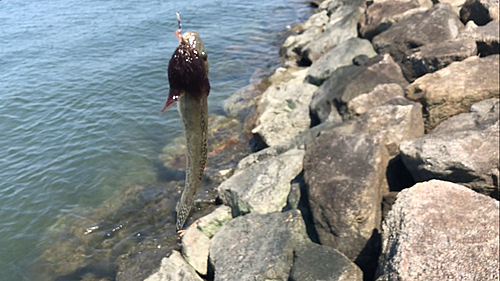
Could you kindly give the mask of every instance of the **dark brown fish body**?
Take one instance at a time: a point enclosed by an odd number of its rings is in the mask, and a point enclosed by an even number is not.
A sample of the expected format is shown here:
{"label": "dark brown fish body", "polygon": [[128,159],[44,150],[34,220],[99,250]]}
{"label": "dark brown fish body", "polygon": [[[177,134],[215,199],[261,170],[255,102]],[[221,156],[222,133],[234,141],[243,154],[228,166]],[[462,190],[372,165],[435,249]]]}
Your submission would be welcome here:
{"label": "dark brown fish body", "polygon": [[198,190],[198,186],[204,171],[207,159],[207,123],[208,113],[207,100],[210,89],[208,77],[208,60],[204,46],[199,35],[195,32],[187,32],[182,35],[180,42],[169,63],[168,72],[170,90],[165,107],[162,111],[166,110],[178,101],[178,110],[183,122],[187,145],[186,154],[186,174],[185,185],[180,200],[177,205],[177,217],[176,226],[177,232],[182,229],[193,205],[194,197]]}

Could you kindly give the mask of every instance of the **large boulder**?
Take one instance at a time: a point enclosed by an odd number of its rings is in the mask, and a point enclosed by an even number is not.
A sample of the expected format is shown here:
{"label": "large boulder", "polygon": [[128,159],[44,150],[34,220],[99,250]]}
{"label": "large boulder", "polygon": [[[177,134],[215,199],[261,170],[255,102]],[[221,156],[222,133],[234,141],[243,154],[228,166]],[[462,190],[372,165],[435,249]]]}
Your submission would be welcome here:
{"label": "large boulder", "polygon": [[478,25],[484,25],[493,20],[499,20],[499,0],[466,0],[460,11],[460,16],[461,20],[465,23],[472,20]]}
{"label": "large boulder", "polygon": [[256,126],[252,131],[260,143],[262,147],[275,145],[290,139],[308,129],[311,124],[308,107],[317,86],[307,83],[303,83],[305,70],[295,78],[287,82],[274,86],[270,86],[263,94],[261,99],[258,104],[257,108],[259,116],[256,122]]}
{"label": "large boulder", "polygon": [[340,44],[326,53],[313,63],[309,69],[306,77],[306,81],[315,85],[320,85],[338,68],[344,66],[351,65],[354,58],[360,55],[365,55],[370,58],[371,58],[377,55],[369,41],[365,39],[352,38]]}
{"label": "large boulder", "polygon": [[420,7],[419,3],[414,0],[407,1],[387,1],[374,3],[366,9],[359,22],[359,32],[361,37],[371,39],[375,36],[386,30],[394,23],[398,21],[398,16],[402,15],[406,11]]}
{"label": "large boulder", "polygon": [[290,281],[315,281],[319,280],[330,281],[363,281],[363,274],[359,268],[344,255],[338,251],[330,247],[312,243],[303,243],[294,253],[294,262],[290,276]]}
{"label": "large boulder", "polygon": [[418,184],[399,193],[396,201],[383,224],[383,247],[379,262],[378,274],[382,276],[377,281],[392,280],[498,280],[499,276],[499,202],[493,199],[474,192],[465,187],[456,184],[435,180]]}
{"label": "large boulder", "polygon": [[471,113],[464,113],[452,117],[442,123],[432,131],[424,136],[403,142],[400,146],[403,161],[416,181],[425,181],[431,179],[440,179],[462,184],[482,193],[498,199],[499,159],[499,111],[500,105],[498,99],[491,99],[475,104],[471,109]]}
{"label": "large boulder", "polygon": [[477,48],[476,41],[470,38],[461,38],[457,39],[450,39],[442,42],[426,44],[421,47],[416,49],[414,53],[409,57],[416,77],[420,77],[427,73],[431,73],[443,68],[456,61],[460,61],[477,54]]}
{"label": "large boulder", "polygon": [[500,45],[499,24],[500,24],[499,20],[494,20],[483,26],[477,26],[473,21],[469,21],[462,32],[459,37],[469,39],[475,40],[477,44],[478,52],[481,56],[487,56],[491,54],[499,54],[500,50],[499,43]]}
{"label": "large boulder", "polygon": [[407,98],[417,101],[425,105],[426,129],[428,131],[435,127],[441,122],[451,116],[468,111],[472,104],[482,100],[499,96],[499,55],[493,55],[482,58],[476,56],[470,57],[460,62],[454,62],[447,67],[431,74],[425,75],[417,79],[405,89]]}
{"label": "large boulder", "polygon": [[170,256],[162,259],[160,268],[155,272],[143,280],[146,281],[167,281],[165,280],[174,281],[200,281],[204,280],[200,278],[192,267],[184,260],[179,252],[173,251]]}
{"label": "large boulder", "polygon": [[360,9],[355,9],[342,17],[342,19],[335,23],[303,48],[302,53],[302,57],[308,61],[313,62],[319,59],[324,54],[338,45],[348,40],[349,39],[357,36],[357,23],[361,15]]}
{"label": "large boulder", "polygon": [[210,259],[215,271],[215,281],[228,280],[288,280],[293,263],[293,251],[304,243],[310,241],[306,233],[306,228],[300,212],[295,209],[284,213],[279,212],[262,215],[250,214],[233,219],[223,226],[219,232],[213,237],[210,252]]}
{"label": "large boulder", "polygon": [[348,115],[352,117],[362,114],[366,112],[370,109],[381,105],[399,96],[404,96],[403,88],[399,85],[394,83],[390,83],[388,84],[380,84],[375,87],[372,91],[368,93],[362,94],[354,98],[347,103]]}
{"label": "large boulder", "polygon": [[402,19],[380,34],[374,37],[372,42],[375,48],[378,53],[390,53],[401,66],[404,75],[410,82],[416,78],[412,68],[411,62],[408,58],[413,53],[412,49],[427,44],[441,42],[450,39],[456,38],[464,26],[452,9],[448,3],[437,4],[432,8],[423,12],[418,12]]}
{"label": "large boulder", "polygon": [[234,217],[251,212],[262,214],[273,212],[280,211],[286,206],[287,201],[287,197],[290,192],[290,183],[301,171],[304,154],[304,150],[293,149],[282,154],[275,158],[268,159],[250,166],[243,170],[239,170],[230,178],[222,183],[218,188],[219,196],[225,204],[232,208],[232,212]]}
{"label": "large boulder", "polygon": [[361,66],[356,65],[341,67],[334,71],[329,79],[325,81],[313,95],[310,105],[310,111],[313,118],[313,123],[325,122],[328,121],[340,124],[343,120],[341,116],[347,114],[347,103],[354,98],[362,94],[371,92],[378,84],[396,83],[405,88],[407,84],[399,67],[393,60],[390,55],[386,54],[377,56],[369,60],[365,65]]}

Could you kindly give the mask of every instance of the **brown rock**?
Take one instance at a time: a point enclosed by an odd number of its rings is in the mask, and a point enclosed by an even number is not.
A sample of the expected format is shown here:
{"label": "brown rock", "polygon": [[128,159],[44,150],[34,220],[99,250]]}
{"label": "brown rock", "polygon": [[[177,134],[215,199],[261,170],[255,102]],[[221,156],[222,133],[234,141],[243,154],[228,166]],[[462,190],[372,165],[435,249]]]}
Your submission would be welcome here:
{"label": "brown rock", "polygon": [[499,55],[492,55],[487,57],[481,58],[475,56],[466,59],[460,62],[454,62],[447,67],[431,74],[424,75],[416,80],[406,88],[406,95],[409,99],[421,102],[425,106],[424,111],[424,116],[426,119],[426,131],[429,131],[443,121],[451,116],[468,111],[472,104],[482,100],[499,96]]}

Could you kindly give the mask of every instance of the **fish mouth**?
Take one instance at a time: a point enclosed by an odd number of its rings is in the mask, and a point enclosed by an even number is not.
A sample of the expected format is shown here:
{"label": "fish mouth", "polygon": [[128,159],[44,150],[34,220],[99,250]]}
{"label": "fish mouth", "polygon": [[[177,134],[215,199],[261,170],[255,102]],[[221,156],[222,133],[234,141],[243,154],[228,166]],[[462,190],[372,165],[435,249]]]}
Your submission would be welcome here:
{"label": "fish mouth", "polygon": [[160,111],[163,112],[171,107],[185,94],[189,94],[193,95],[197,98],[201,98],[203,95],[207,96],[210,91],[210,84],[208,78],[208,60],[204,46],[197,32],[185,32],[182,36],[176,32],[176,37],[179,36],[179,45],[170,59],[168,67],[168,77],[170,86],[170,90],[164,108]]}

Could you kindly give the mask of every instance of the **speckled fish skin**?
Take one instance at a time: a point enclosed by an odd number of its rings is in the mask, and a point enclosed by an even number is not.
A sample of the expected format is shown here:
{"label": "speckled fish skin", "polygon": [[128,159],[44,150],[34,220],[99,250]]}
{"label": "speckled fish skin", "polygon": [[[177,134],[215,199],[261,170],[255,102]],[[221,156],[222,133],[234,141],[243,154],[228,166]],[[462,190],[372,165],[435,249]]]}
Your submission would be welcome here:
{"label": "speckled fish skin", "polygon": [[169,63],[168,72],[170,90],[164,110],[168,109],[176,102],[178,102],[178,110],[183,123],[187,146],[186,153],[186,172],[185,185],[180,200],[177,205],[176,209],[177,213],[176,230],[182,230],[192,208],[194,201],[194,196],[198,191],[198,187],[206,165],[207,159],[207,149],[208,111],[207,100],[210,89],[208,77],[208,72],[209,66],[205,48],[200,36],[195,32],[187,32],[182,35],[180,42]]}

